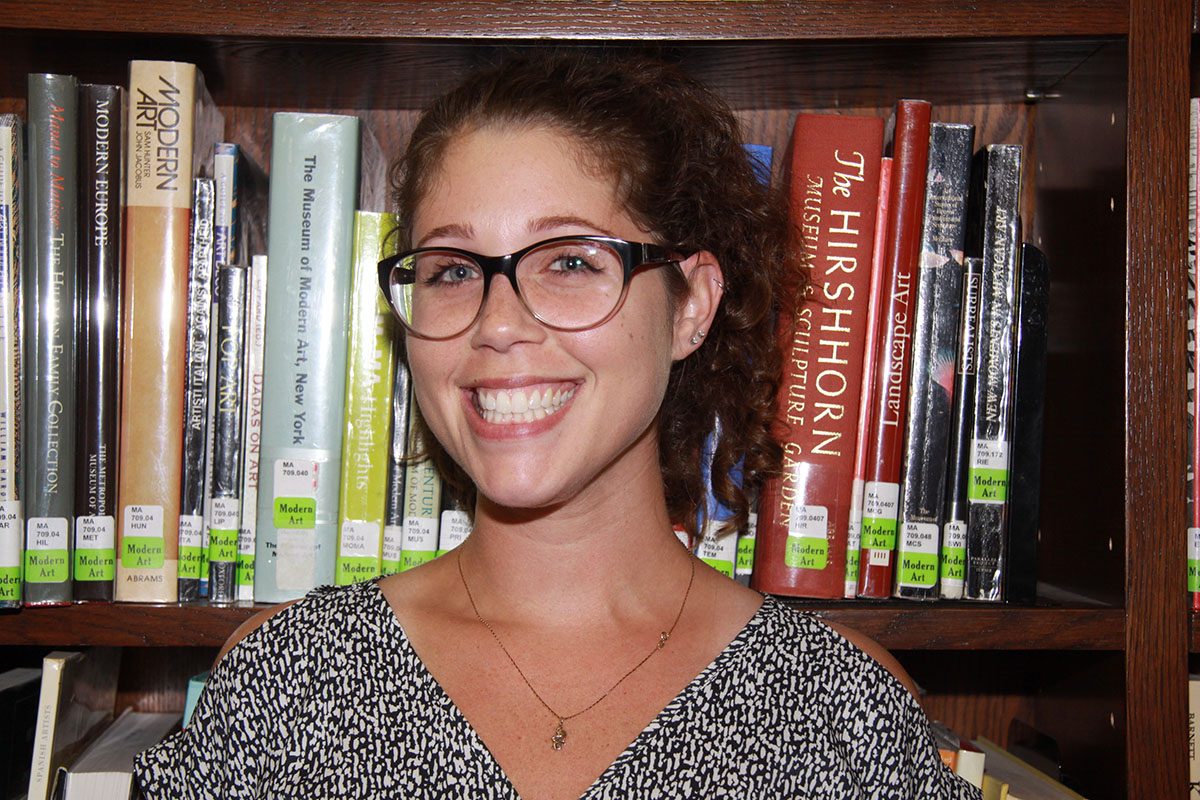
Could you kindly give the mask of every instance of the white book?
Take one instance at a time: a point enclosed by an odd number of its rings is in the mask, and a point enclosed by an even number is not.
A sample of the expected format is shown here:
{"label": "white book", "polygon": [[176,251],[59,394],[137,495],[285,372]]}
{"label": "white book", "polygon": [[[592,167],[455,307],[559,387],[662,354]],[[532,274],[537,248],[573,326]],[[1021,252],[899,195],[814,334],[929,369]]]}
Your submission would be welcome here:
{"label": "white book", "polygon": [[138,753],[158,743],[179,725],[181,715],[177,713],[158,713],[136,712],[131,709],[126,711],[114,722],[69,766],[59,767],[59,796],[64,800],[128,800],[133,788],[133,761]]}

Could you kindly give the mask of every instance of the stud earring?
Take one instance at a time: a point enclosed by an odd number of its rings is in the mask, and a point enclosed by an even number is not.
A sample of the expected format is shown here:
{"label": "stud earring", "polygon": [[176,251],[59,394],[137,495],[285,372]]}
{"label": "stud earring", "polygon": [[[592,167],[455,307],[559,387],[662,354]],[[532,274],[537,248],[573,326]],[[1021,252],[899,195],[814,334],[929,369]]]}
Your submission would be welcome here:
{"label": "stud earring", "polygon": [[691,345],[698,345],[706,334],[703,330],[697,330],[695,334],[690,338]]}

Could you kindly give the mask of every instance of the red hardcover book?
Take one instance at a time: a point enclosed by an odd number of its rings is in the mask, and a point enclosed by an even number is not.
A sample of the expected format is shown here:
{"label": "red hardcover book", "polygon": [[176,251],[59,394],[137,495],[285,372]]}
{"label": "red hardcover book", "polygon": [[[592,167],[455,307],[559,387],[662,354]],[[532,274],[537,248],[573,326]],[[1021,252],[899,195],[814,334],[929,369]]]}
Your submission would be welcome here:
{"label": "red hardcover book", "polygon": [[779,335],[786,362],[777,405],[784,460],[781,476],[766,483],[760,501],[755,565],[751,585],[760,591],[798,596],[839,599],[843,593],[858,421],[884,124],[879,118],[804,114],[797,118],[790,147],[789,174],[791,216],[806,280],[806,292],[793,313],[780,319]]}
{"label": "red hardcover book", "polygon": [[905,418],[911,356],[911,334],[915,305],[916,269],[920,252],[930,127],[931,105],[921,100],[902,100],[897,103],[892,149],[893,169],[884,266],[887,291],[880,305],[880,331],[866,476],[863,502],[858,595],[862,597],[883,599],[892,595]]}

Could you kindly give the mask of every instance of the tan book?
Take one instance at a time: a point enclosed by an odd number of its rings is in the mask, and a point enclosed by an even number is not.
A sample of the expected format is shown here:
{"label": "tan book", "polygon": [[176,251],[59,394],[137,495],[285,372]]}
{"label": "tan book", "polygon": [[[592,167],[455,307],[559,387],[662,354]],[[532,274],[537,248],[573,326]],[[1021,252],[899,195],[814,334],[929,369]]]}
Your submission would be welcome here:
{"label": "tan book", "polygon": [[201,73],[193,64],[136,60],[130,63],[126,239],[122,371],[121,432],[118,493],[117,601],[172,602],[177,601],[178,533],[184,415],[184,370],[192,181],[211,156],[215,142],[223,137],[223,120],[207,92]]}

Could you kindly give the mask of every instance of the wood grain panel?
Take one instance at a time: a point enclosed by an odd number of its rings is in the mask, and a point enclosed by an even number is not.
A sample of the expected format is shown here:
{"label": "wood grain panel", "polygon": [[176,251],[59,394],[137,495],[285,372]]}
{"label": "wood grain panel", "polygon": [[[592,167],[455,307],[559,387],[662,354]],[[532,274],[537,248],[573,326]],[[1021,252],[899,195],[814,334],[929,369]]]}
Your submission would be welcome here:
{"label": "wood grain panel", "polygon": [[692,39],[792,39],[936,37],[1038,36],[1049,30],[1065,35],[1122,35],[1127,29],[1126,5],[1119,0],[987,0],[983,2],[907,0],[900,11],[894,2],[859,0],[839,3],[791,0],[744,2],[701,2],[618,0],[597,3],[578,0],[507,2],[424,0],[384,3],[367,0],[218,0],[203,4],[174,0],[157,0],[153,4],[76,0],[65,15],[61,4],[50,0],[0,0],[0,18],[7,27],[68,29],[91,32],[116,30],[147,34],[274,36],[297,38],[381,39],[416,37],[615,39],[683,38]]}

